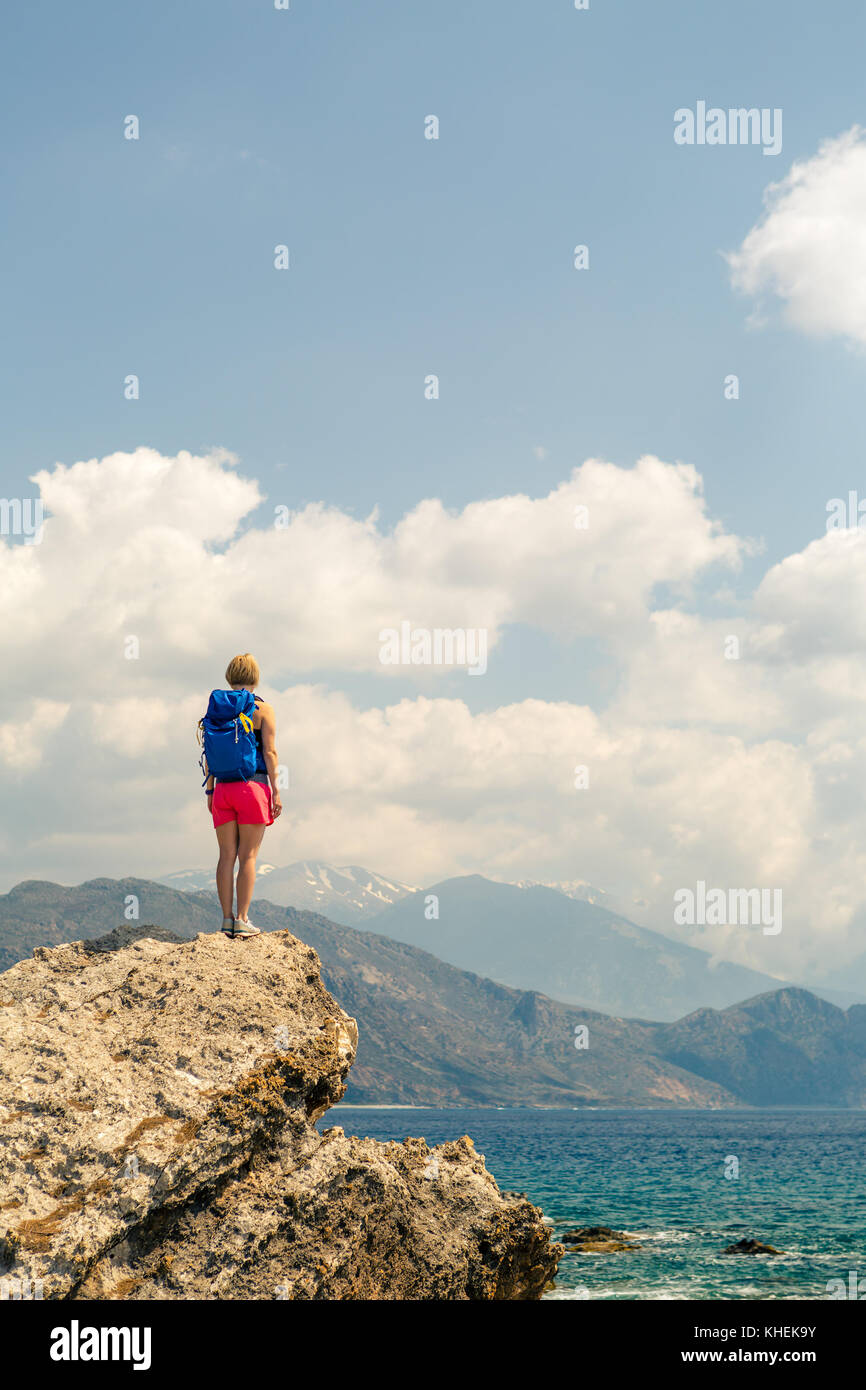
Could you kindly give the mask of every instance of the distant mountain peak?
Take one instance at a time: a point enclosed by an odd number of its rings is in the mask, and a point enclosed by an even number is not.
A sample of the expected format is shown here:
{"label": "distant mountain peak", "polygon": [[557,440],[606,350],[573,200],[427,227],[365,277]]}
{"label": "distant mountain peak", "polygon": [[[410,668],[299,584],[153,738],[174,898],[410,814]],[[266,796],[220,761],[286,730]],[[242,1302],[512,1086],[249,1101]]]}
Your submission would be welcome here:
{"label": "distant mountain peak", "polygon": [[[390,905],[419,890],[358,865],[335,865],[325,861],[309,859],[282,867],[266,864],[258,866],[256,899],[264,898],[279,905],[314,911],[344,925],[353,925],[375,916]],[[159,881],[169,887],[188,892],[213,890],[214,884],[213,869],[201,870],[185,870],[163,877]]]}
{"label": "distant mountain peak", "polygon": [[606,890],[597,887],[582,879],[558,880],[521,879],[511,882],[511,886],[527,889],[541,887],[557,891],[570,898],[604,906],[611,907],[613,902]]}

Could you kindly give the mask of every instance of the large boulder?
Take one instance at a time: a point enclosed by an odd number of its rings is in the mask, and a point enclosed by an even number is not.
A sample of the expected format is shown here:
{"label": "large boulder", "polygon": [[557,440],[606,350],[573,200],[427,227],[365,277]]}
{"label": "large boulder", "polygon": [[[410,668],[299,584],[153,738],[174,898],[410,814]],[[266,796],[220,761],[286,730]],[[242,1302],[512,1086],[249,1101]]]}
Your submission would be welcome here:
{"label": "large boulder", "polygon": [[522,1197],[502,1195],[468,1137],[430,1149],[422,1139],[388,1144],[348,1137],[337,1127],[319,1133],[314,1122],[341,1098],[358,1043],[357,1026],[321,984],[317,953],[286,931],[243,942],[205,933],[186,943],[157,928],[124,928],[100,940],[42,949],[0,976],[0,1127],[6,1152],[0,1179],[0,1277],[40,1283],[45,1298],[310,1298],[536,1299],[555,1272],[558,1253],[538,1210]]}

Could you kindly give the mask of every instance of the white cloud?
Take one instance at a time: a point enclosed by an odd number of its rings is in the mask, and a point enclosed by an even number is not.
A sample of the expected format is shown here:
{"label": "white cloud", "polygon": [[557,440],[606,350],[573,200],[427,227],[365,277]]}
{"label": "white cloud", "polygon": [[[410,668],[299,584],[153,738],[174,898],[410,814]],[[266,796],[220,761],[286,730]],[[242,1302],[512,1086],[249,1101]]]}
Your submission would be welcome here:
{"label": "white cloud", "polygon": [[[227,455],[165,457],[142,449],[36,475],[48,516],[41,546],[0,545],[0,619],[24,681],[65,691],[71,678],[95,694],[174,679],[179,690],[207,677],[216,650],[256,649],[272,680],[330,669],[388,674],[379,661],[379,632],[407,620],[420,627],[488,629],[491,648],[507,623],[530,623],[560,637],[625,634],[644,621],[657,585],[685,588],[711,564],[736,567],[744,546],[709,519],[695,468],[643,457],[632,470],[590,459],[546,497],[511,496],[478,502],[452,514],[436,499],[421,501],[390,533],[380,530],[375,513],[360,521],[335,508],[315,503],[289,516],[287,525],[242,526],[262,498],[256,483],[239,477]],[[124,656],[129,635],[140,641],[140,660],[130,663]],[[587,529],[574,527],[577,506],[586,507]]]}
{"label": "white cloud", "polygon": [[[0,753],[15,814],[0,855],[6,885],[25,877],[145,876],[210,860],[213,839],[197,777],[196,719],[229,654],[255,650],[277,709],[280,759],[291,769],[286,816],[269,834],[267,856],[278,863],[306,857],[358,862],[416,884],[476,870],[505,878],[583,878],[648,904],[644,920],[693,943],[791,977],[857,953],[851,923],[866,904],[866,740],[862,733],[866,540],[860,531],[829,533],[769,570],[750,601],[711,621],[688,610],[689,589],[714,567],[735,568],[746,546],[712,522],[694,469],[645,457],[632,470],[590,459],[544,498],[496,497],[451,513],[433,498],[420,503],[391,531],[325,506],[306,507],[283,529],[249,523],[261,492],[223,456],[165,458],[145,449],[39,475],[49,515],[41,546],[0,545],[0,595],[7,664],[31,699],[23,718],[0,725]],[[615,681],[604,709],[545,699],[544,672],[537,673],[538,697],[474,711],[461,699],[435,697],[435,677],[415,695],[416,670],[402,670],[402,699],[378,662],[377,632],[404,617],[429,626],[489,626],[494,674],[497,637],[512,623],[529,624],[564,642],[587,634],[606,642]],[[678,929],[672,921],[673,892],[700,879],[725,887],[781,887],[785,903],[785,929],[772,939],[747,929]],[[363,706],[338,687],[341,673],[377,673],[384,682]],[[139,660],[124,660],[123,641],[131,632],[142,640]],[[588,791],[573,786],[578,763],[591,771]],[[575,506],[587,507],[589,528],[574,529]],[[730,634],[740,637],[739,660],[724,656]],[[328,685],[310,678],[328,669]]]}
{"label": "white cloud", "polygon": [[137,758],[152,752],[157,753],[170,747],[177,724],[187,732],[201,715],[201,699],[194,696],[183,701],[171,702],[156,697],[144,698],[120,698],[110,702],[95,702],[90,706],[91,736],[95,745],[106,748],[126,758]]}
{"label": "white cloud", "polygon": [[7,771],[18,771],[24,773],[37,770],[46,761],[48,748],[52,737],[62,725],[69,711],[70,706],[61,702],[42,699],[37,699],[28,705],[23,715],[0,722],[0,761]]}
{"label": "white cloud", "polygon": [[825,141],[812,159],[794,163],[786,178],[766,188],[764,216],[749,232],[738,251],[727,255],[735,287],[752,296],[773,295],[782,301],[787,322],[809,335],[840,336],[860,345],[866,343],[866,132],[856,125],[837,138]]}

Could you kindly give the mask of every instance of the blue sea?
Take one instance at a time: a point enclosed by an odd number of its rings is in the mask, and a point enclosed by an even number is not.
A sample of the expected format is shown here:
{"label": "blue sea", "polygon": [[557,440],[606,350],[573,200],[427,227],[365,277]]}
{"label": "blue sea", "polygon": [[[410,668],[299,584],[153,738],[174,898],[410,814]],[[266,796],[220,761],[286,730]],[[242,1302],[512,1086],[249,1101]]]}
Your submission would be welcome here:
{"label": "blue sea", "polygon": [[[606,1225],[630,1234],[643,1248],[604,1255],[565,1254],[551,1299],[642,1300],[768,1300],[829,1299],[828,1281],[840,1279],[848,1286],[851,1270],[866,1285],[866,1112],[829,1110],[713,1111],[382,1108],[338,1105],[319,1121],[321,1128],[340,1124],[346,1132],[388,1141],[419,1135],[431,1145],[469,1133],[501,1189],[525,1192],[551,1222],[554,1237],[573,1226]],[[786,1252],[777,1257],[724,1256],[723,1247],[746,1236]]]}

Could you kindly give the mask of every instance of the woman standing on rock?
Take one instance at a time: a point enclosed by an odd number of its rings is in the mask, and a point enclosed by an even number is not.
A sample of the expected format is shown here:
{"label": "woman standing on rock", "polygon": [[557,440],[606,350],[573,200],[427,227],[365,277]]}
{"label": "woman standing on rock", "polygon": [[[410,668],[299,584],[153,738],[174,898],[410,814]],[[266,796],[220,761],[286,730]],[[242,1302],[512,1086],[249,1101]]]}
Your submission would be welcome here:
{"label": "woman standing on rock", "polygon": [[[212,815],[219,847],[219,859],[216,872],[217,890],[223,912],[222,931],[231,938],[245,938],[260,934],[260,930],[249,922],[248,915],[255,882],[256,861],[265,830],[283,812],[277,784],[278,757],[275,745],[275,715],[272,706],[253,693],[260,680],[260,668],[250,652],[233,657],[224,673],[230,689],[212,691],[205,716],[199,722],[199,738],[203,746],[201,764],[205,777],[207,805]],[[235,866],[237,861],[237,914],[233,908]]]}

